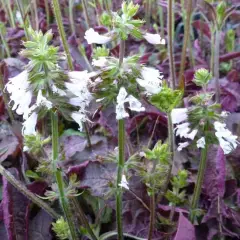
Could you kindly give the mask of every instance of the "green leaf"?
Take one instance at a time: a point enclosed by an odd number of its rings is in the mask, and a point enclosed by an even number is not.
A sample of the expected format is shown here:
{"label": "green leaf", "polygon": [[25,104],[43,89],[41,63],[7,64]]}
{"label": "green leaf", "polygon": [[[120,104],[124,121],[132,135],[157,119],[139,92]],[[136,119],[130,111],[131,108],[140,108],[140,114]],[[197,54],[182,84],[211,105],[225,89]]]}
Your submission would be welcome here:
{"label": "green leaf", "polygon": [[79,136],[84,137],[87,135],[83,132],[77,131],[73,129],[68,129],[64,131],[61,136]]}
{"label": "green leaf", "polygon": [[30,178],[37,179],[35,180],[40,180],[41,178],[39,175],[31,170],[27,170],[25,173],[26,176]]}

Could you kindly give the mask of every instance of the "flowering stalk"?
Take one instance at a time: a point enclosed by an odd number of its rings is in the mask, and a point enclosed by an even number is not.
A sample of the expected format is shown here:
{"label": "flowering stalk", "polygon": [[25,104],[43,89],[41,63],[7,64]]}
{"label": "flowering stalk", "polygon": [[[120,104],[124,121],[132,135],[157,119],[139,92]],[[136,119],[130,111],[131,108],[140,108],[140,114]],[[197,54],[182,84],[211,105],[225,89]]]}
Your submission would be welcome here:
{"label": "flowering stalk", "polygon": [[48,0],[44,0],[45,11],[46,15],[47,29],[49,27],[50,21],[50,11],[49,7]]}
{"label": "flowering stalk", "polygon": [[58,188],[59,196],[59,200],[63,211],[67,222],[69,227],[71,239],[73,240],[77,240],[77,233],[76,233],[72,215],[71,213],[69,204],[65,194],[64,184],[64,180],[63,180],[61,171],[57,167],[58,155],[59,151],[58,130],[58,117],[57,112],[52,111],[51,114],[52,134],[52,157],[53,169],[55,176]]}
{"label": "flowering stalk", "polygon": [[4,35],[3,37],[2,28],[4,27],[1,27],[0,32],[1,41],[4,47],[7,57],[10,58],[11,56],[9,47],[6,40],[5,39]]}
{"label": "flowering stalk", "polygon": [[208,146],[206,142],[205,148],[202,149],[201,154],[201,159],[199,167],[198,175],[197,177],[197,181],[195,185],[192,202],[191,207],[192,212],[191,210],[190,218],[191,222],[194,222],[194,215],[195,217],[194,210],[197,208],[200,195],[202,186],[203,180],[204,175],[207,161],[207,158]]}
{"label": "flowering stalk", "polygon": [[150,23],[151,11],[151,0],[146,0],[146,15],[145,13],[146,17],[145,15],[146,23],[147,27],[149,28],[150,27]]}
{"label": "flowering stalk", "polygon": [[39,28],[39,24],[38,13],[37,0],[34,0],[33,2],[33,6],[35,18],[35,30],[37,30],[38,32]]}
{"label": "flowering stalk", "polygon": [[[59,31],[60,36],[62,41],[63,47],[66,54],[67,58],[68,65],[70,70],[73,71],[74,69],[74,68],[70,52],[68,44],[66,38],[62,21],[62,17],[58,0],[53,0],[54,13],[57,23]],[[91,142],[89,134],[87,125],[84,122],[84,126],[86,133],[88,144],[89,147],[91,147]]]}
{"label": "flowering stalk", "polygon": [[12,10],[11,5],[11,1],[6,0],[8,1],[6,1],[7,9],[6,10],[8,14],[10,25],[13,29],[14,28],[16,27],[14,19]]}
{"label": "flowering stalk", "polygon": [[[119,152],[118,159],[117,180],[117,185],[116,208],[117,227],[118,233],[118,238],[119,240],[123,240],[122,218],[122,189],[119,184],[121,184],[122,180],[122,175],[124,164],[124,157],[125,153],[124,148],[125,130],[125,126],[124,119],[120,119],[119,121],[118,119],[118,148]],[[121,67],[123,60],[125,49],[125,41],[121,39],[120,46],[119,65],[119,67]]]}
{"label": "flowering stalk", "polygon": [[1,165],[0,166],[0,174],[7,179],[8,182],[12,184],[15,188],[30,200],[41,208],[43,209],[51,216],[55,219],[58,219],[60,216],[47,204],[33,193],[28,190],[26,186],[21,183],[23,182],[18,181],[12,174]]}
{"label": "flowering stalk", "polygon": [[168,54],[170,69],[170,84],[171,88],[175,89],[176,85],[176,81],[174,80],[176,79],[175,74],[174,55],[173,50],[173,17],[172,19],[173,13],[173,0],[169,0],[168,3]]}
{"label": "flowering stalk", "polygon": [[148,236],[148,240],[151,240],[152,238],[154,228],[155,224],[155,205],[156,207],[155,202],[155,192],[154,190],[150,193],[152,194],[150,200],[150,220],[149,227]]}

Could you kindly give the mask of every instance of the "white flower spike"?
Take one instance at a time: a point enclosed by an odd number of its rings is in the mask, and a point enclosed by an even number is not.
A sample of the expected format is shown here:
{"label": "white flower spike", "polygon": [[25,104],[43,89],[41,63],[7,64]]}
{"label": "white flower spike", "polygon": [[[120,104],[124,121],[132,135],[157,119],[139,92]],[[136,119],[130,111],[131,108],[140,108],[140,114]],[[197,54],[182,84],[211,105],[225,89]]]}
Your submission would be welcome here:
{"label": "white flower spike", "polygon": [[159,44],[165,45],[166,43],[165,39],[164,38],[163,40],[159,34],[155,34],[147,33],[143,36],[150,44],[156,45],[160,45]]}
{"label": "white flower spike", "polygon": [[157,69],[147,67],[143,67],[141,71],[141,74],[142,78],[137,78],[137,81],[140,86],[146,89],[147,96],[148,95],[156,94],[160,92],[162,88],[162,79],[163,77]]}
{"label": "white flower spike", "polygon": [[108,36],[101,35],[92,28],[88,29],[85,33],[84,39],[85,38],[87,40],[88,44],[94,44],[92,43],[101,44],[105,44],[112,40],[112,38],[110,37],[106,37]]}
{"label": "white flower spike", "polygon": [[123,173],[121,183],[120,182],[119,186],[128,190],[129,190],[129,188],[127,180],[125,175]]}

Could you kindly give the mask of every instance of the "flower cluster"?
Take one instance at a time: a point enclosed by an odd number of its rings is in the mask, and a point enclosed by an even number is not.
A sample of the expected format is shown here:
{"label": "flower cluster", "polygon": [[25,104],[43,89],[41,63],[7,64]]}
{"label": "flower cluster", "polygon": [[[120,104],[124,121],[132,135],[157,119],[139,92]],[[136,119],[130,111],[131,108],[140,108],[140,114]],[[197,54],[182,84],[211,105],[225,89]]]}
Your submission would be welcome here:
{"label": "flower cluster", "polygon": [[[188,120],[188,111],[190,111],[186,108],[180,108],[176,109],[173,109],[172,114],[171,112],[172,120],[173,124],[177,124],[177,125],[175,129],[175,134],[181,138],[193,140],[194,140],[199,131],[198,129],[191,129],[191,125],[189,121]],[[225,154],[228,154],[236,148],[239,143],[237,140],[238,137],[234,135],[226,128],[226,124],[219,121],[215,121],[214,120],[213,125],[215,131],[214,133],[216,137],[219,144],[223,150]],[[201,136],[196,142],[197,147],[200,148],[205,148],[206,142],[205,136]],[[189,140],[186,141],[181,143],[179,143],[177,150],[180,151],[184,148],[190,145],[190,144]],[[222,112],[220,116],[222,117],[226,115],[226,113]]]}

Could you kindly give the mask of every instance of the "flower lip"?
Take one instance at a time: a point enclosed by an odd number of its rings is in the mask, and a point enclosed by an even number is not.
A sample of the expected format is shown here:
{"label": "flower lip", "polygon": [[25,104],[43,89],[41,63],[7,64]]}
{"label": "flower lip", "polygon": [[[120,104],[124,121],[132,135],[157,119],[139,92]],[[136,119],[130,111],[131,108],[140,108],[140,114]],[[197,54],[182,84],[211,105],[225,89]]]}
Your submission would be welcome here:
{"label": "flower lip", "polygon": [[166,43],[165,39],[164,38],[163,40],[159,34],[155,34],[147,33],[143,36],[150,44],[156,45],[160,45],[159,44],[165,45]]}
{"label": "flower lip", "polygon": [[112,38],[107,36],[101,35],[92,28],[88,29],[85,33],[84,39],[85,38],[87,40],[88,44],[94,44],[92,43],[101,44],[105,44],[112,40]]}

